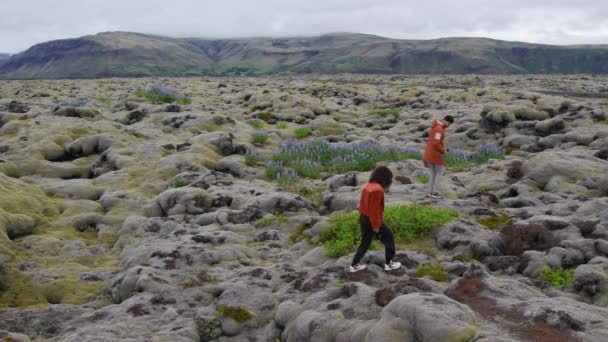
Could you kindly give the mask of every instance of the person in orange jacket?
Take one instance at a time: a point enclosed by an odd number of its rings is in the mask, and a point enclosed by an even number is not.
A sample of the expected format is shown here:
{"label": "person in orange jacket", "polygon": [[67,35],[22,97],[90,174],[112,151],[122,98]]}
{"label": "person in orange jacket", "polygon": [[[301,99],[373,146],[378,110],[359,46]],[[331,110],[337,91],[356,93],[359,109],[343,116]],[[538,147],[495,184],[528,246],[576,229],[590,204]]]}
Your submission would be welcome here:
{"label": "person in orange jacket", "polygon": [[447,153],[444,143],[445,134],[445,130],[454,123],[454,119],[451,115],[447,115],[441,120],[435,120],[432,125],[425,151],[423,158],[425,165],[430,169],[431,175],[429,184],[430,186],[430,192],[428,196],[432,198],[442,198],[438,191],[441,177],[443,173],[444,165],[443,155]]}
{"label": "person in orange jacket", "polygon": [[387,271],[398,269],[402,264],[393,260],[395,253],[395,243],[392,231],[389,228],[383,221],[384,207],[384,197],[385,191],[388,191],[392,183],[393,175],[390,169],[381,165],[373,170],[368,182],[361,192],[359,208],[360,218],[361,242],[353,258],[350,268],[350,272],[356,272],[364,269],[367,267],[359,263],[369,248],[374,236],[377,236],[385,246],[385,264],[384,269]]}

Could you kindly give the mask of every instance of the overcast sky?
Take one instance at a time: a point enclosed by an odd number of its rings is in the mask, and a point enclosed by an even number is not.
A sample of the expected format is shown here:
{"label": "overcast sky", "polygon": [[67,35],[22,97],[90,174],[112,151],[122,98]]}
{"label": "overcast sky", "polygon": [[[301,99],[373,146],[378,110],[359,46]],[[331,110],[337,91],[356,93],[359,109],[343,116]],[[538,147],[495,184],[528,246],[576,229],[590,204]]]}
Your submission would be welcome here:
{"label": "overcast sky", "polygon": [[0,9],[0,52],[16,53],[38,43],[50,40],[75,37],[106,31],[130,31],[180,37],[227,38],[232,37],[315,35],[334,32],[357,32],[375,34],[393,38],[420,39],[461,36],[480,36],[500,39],[553,44],[608,44],[608,1],[602,0],[416,0],[225,0],[218,1],[199,0],[3,0]]}

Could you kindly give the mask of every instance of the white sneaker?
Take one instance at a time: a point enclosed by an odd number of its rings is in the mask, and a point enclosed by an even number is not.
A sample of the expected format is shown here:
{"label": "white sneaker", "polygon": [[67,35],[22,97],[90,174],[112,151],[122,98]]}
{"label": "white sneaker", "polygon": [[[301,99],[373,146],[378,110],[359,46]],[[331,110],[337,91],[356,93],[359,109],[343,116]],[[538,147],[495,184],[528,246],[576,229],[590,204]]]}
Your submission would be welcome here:
{"label": "white sneaker", "polygon": [[428,196],[435,199],[443,199],[443,196],[441,194],[437,193],[433,193]]}
{"label": "white sneaker", "polygon": [[350,267],[349,269],[351,273],[359,271],[366,269],[366,265],[358,264],[355,265]]}
{"label": "white sneaker", "polygon": [[385,264],[384,269],[387,271],[389,271],[397,269],[401,267],[401,263],[400,262],[396,262],[392,261],[388,264]]}

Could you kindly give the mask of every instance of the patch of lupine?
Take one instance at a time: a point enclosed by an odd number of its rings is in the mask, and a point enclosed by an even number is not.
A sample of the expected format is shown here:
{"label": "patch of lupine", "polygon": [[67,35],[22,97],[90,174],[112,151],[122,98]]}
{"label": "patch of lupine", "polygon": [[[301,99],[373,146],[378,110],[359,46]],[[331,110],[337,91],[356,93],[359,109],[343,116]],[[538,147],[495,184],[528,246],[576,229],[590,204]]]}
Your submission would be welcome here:
{"label": "patch of lupine", "polygon": [[143,90],[141,89],[136,92],[136,95],[140,97],[144,97],[148,99],[154,103],[172,103],[176,102],[179,104],[186,105],[191,103],[191,99],[187,96],[183,95],[172,89],[164,86],[153,85]]}
{"label": "patch of lupine", "polygon": [[444,159],[447,167],[464,168],[472,164],[482,164],[491,159],[504,159],[506,153],[505,149],[500,147],[495,143],[489,143],[480,146],[472,153],[468,151],[457,149],[452,149],[445,155]]}
{"label": "patch of lupine", "polygon": [[450,149],[448,153],[443,156],[443,158],[447,167],[460,168],[464,168],[472,162],[473,158],[473,154],[469,151],[458,149]]}
{"label": "patch of lupine", "polygon": [[491,159],[504,159],[506,154],[506,150],[500,147],[495,143],[487,143],[489,144],[482,145],[477,148],[474,154],[474,158],[475,162],[480,163],[484,163]]}
{"label": "patch of lupine", "polygon": [[294,140],[287,140],[273,156],[273,162],[281,162],[283,166],[295,170],[300,177],[316,178],[325,172],[334,174],[352,171],[367,171],[373,169],[377,162],[388,160],[421,159],[421,152],[416,149],[402,149],[384,146],[374,142],[364,142],[356,144],[331,144],[322,140],[316,140],[305,142]]}
{"label": "patch of lupine", "polygon": [[298,178],[298,174],[296,171],[287,169],[283,169],[282,171],[277,173],[275,177],[279,185],[284,186],[288,186],[298,181],[299,177]]}
{"label": "patch of lupine", "polygon": [[[272,162],[268,164],[266,170],[269,177],[277,179],[277,173],[286,170],[293,171],[300,177],[315,178],[324,173],[337,174],[353,171],[368,171],[374,168],[377,162],[384,161],[394,161],[410,159],[422,160],[422,151],[415,148],[400,148],[393,146],[383,146],[375,142],[365,142],[354,144],[331,144],[323,140],[302,141],[296,140],[288,140],[282,144],[277,152],[273,155]],[[490,159],[504,159],[505,151],[494,144],[481,145],[474,153],[458,149],[452,149],[444,157],[448,167],[463,168],[475,163],[483,163]],[[420,175],[421,178],[427,178],[429,174]]]}

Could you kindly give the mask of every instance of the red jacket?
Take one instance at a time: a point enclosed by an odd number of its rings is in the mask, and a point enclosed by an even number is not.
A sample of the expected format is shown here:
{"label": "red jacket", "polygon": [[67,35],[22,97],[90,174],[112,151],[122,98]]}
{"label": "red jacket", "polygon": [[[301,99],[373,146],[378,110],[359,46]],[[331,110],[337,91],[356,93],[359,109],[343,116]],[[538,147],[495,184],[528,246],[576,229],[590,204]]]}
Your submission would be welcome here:
{"label": "red jacket", "polygon": [[442,160],[441,155],[446,153],[444,145],[444,136],[445,128],[443,123],[438,120],[435,120],[432,125],[428,140],[423,158],[424,161],[436,164],[444,165],[444,161]]}
{"label": "red jacket", "polygon": [[359,208],[360,213],[368,217],[375,233],[379,232],[383,220],[384,204],[384,189],[377,183],[367,183],[361,192]]}

